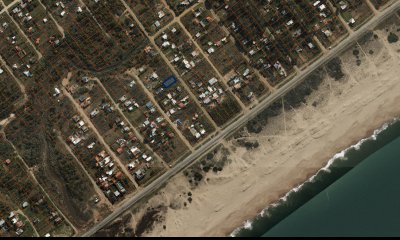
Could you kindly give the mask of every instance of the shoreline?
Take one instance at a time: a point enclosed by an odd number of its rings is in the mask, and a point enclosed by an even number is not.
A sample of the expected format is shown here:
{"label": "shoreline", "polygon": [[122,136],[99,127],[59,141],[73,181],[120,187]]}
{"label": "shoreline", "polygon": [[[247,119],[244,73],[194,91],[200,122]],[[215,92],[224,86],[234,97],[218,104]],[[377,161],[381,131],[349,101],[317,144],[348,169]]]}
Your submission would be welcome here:
{"label": "shoreline", "polygon": [[[234,230],[265,212],[266,208],[277,202],[292,190],[304,183],[328,165],[333,156],[369,137],[386,123],[400,117],[400,79],[400,42],[393,44],[387,43],[387,33],[384,29],[373,31],[378,37],[372,37],[359,45],[354,45],[339,56],[344,77],[338,82],[326,73],[318,88],[306,97],[306,101],[294,108],[290,105],[279,107],[275,110],[278,114],[268,120],[258,133],[250,132],[245,128],[233,137],[222,142],[223,147],[229,150],[228,162],[221,171],[210,171],[205,174],[195,187],[183,173],[177,174],[166,185],[144,203],[134,207],[127,215],[131,214],[132,219],[122,225],[126,228],[135,229],[150,209],[163,209],[159,214],[159,218],[148,226],[142,236],[229,236]],[[239,140],[259,143],[256,148],[247,149]],[[400,23],[386,27],[394,31],[399,27]],[[357,47],[360,51],[356,59],[354,51]]]}
{"label": "shoreline", "polygon": [[314,183],[315,178],[323,171],[330,172],[330,168],[335,162],[340,161],[347,161],[343,159],[348,152],[353,149],[358,150],[366,141],[371,140],[376,140],[377,135],[386,130],[390,126],[396,123],[400,122],[400,119],[396,117],[380,126],[380,127],[374,130],[372,134],[367,137],[363,138],[356,143],[337,153],[331,158],[327,162],[324,167],[320,168],[317,172],[303,182],[299,184],[288,192],[283,196],[276,200],[270,203],[254,217],[250,219],[243,222],[242,226],[238,227],[231,232],[228,236],[235,237],[239,234],[242,229],[247,229],[251,230],[253,223],[261,218],[268,216],[268,210],[286,202],[288,197],[295,192],[301,191],[303,187],[306,183]]}
{"label": "shoreline", "polygon": [[[246,208],[246,213],[245,215],[247,220],[243,221],[243,219],[240,224],[234,224],[230,227],[226,227],[222,231],[219,225],[217,229],[215,229],[210,231],[210,236],[231,236],[237,228],[241,228],[245,225],[249,226],[258,216],[270,207],[279,202],[279,200],[288,196],[293,190],[298,188],[308,181],[317,174],[323,169],[329,165],[329,159],[328,162],[321,162],[321,167],[317,167],[312,170],[308,170],[306,177],[302,180],[297,181],[290,184],[291,186],[288,191],[282,190],[279,195],[279,196],[272,200],[265,202],[265,203],[257,201],[258,197],[255,197],[252,202],[258,202],[257,207],[252,209]],[[382,121],[384,122],[375,128],[370,128],[369,132],[374,131],[388,122],[394,118],[390,118],[386,121]],[[348,145],[351,146],[343,149],[351,149],[350,148],[366,137],[361,138],[357,138],[360,140],[354,140],[355,143]],[[367,134],[365,136],[371,136],[373,135]],[[238,220],[234,222],[239,222]]]}
{"label": "shoreline", "polygon": [[[333,140],[334,144],[330,146],[330,151],[327,149],[312,155],[311,158],[319,158],[318,165],[303,171],[302,173],[305,177],[298,179],[293,178],[286,182],[286,190],[281,190],[271,198],[261,193],[257,195],[244,206],[252,206],[246,208],[246,212],[236,218],[242,221],[234,220],[230,220],[230,226],[218,226],[212,229],[208,234],[212,236],[230,236],[236,230],[244,226],[249,227],[250,223],[271,206],[277,203],[280,199],[285,197],[294,189],[302,185],[328,165],[332,157],[336,154],[346,150],[359,143],[372,135],[376,131],[400,116],[400,110],[398,104],[400,100],[400,91],[393,91],[391,87],[400,89],[394,80],[399,76],[398,70],[394,69],[399,65],[399,55],[388,51],[393,51],[397,44],[393,46],[387,43],[386,39],[380,39],[383,45],[381,54],[384,56],[379,56],[374,59],[366,59],[374,64],[376,69],[375,76],[385,78],[393,78],[391,81],[387,79],[381,79],[388,82],[386,86],[381,83],[369,83],[377,88],[381,88],[385,87],[381,93],[376,95],[381,99],[370,97],[367,91],[358,93],[367,99],[366,104],[362,104],[364,108],[354,108],[354,116],[364,110],[370,108],[371,112],[366,115],[370,119],[364,119],[364,121],[348,121],[354,125],[358,125],[362,122],[362,126],[347,129],[352,133],[345,133],[340,137]],[[371,70],[364,69],[359,77],[359,82],[367,80],[372,77],[367,72]],[[351,55],[351,48],[339,57],[346,58],[346,54]],[[347,73],[354,79],[357,72],[354,73],[347,69]],[[382,102],[376,107],[372,107],[376,99]],[[384,66],[388,62],[395,66]],[[379,30],[381,35],[385,36],[383,30]],[[353,117],[350,113],[347,118],[351,119]],[[343,114],[337,118],[344,118]],[[388,71],[385,76],[385,67]],[[388,102],[381,101],[385,98]],[[355,85],[350,88],[357,87],[357,83]],[[266,200],[262,201],[264,195]],[[378,67],[382,67],[379,72]],[[349,106],[352,104],[343,104]],[[392,86],[389,82],[393,82]],[[388,104],[389,100],[392,104]]]}

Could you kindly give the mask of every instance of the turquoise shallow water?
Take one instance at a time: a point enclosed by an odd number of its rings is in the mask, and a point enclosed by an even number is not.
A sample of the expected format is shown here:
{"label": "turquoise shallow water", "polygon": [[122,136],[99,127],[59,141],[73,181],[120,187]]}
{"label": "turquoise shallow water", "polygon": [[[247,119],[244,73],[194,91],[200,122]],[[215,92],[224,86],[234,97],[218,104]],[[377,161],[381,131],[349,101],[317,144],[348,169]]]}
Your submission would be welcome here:
{"label": "turquoise shallow water", "polygon": [[308,181],[297,191],[290,194],[283,200],[279,201],[276,205],[265,210],[263,215],[256,218],[248,226],[235,233],[236,236],[400,236],[400,122],[394,122],[383,130],[349,150],[339,159],[334,161],[327,171],[321,171],[314,177],[313,181]]}

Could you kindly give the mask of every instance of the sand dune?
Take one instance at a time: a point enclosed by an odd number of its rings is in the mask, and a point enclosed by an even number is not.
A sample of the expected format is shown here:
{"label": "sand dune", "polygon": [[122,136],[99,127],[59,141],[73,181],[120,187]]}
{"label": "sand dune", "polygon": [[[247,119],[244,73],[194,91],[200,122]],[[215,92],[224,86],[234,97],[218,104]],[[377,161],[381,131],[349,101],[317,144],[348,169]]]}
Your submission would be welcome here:
{"label": "sand dune", "polygon": [[[134,214],[136,220],[141,218],[146,208],[162,204],[170,207],[166,210],[164,222],[156,223],[152,230],[145,234],[149,236],[226,236],[246,220],[254,217],[269,204],[277,200],[292,188],[303,182],[323,167],[334,154],[368,136],[387,121],[400,116],[400,63],[399,44],[389,44],[386,40],[387,33],[383,31],[376,31],[380,38],[362,45],[360,55],[361,65],[357,66],[352,48],[341,56],[343,68],[346,75],[340,82],[326,77],[321,86],[308,97],[307,103],[298,108],[287,111],[270,120],[260,134],[247,134],[244,138],[256,140],[261,144],[258,148],[250,151],[237,145],[236,140],[232,139],[223,144],[232,152],[229,157],[231,161],[218,175],[210,171],[200,185],[193,189],[183,174],[177,176],[158,194],[151,198],[146,205]],[[193,201],[184,206],[189,190],[192,194]],[[312,103],[317,103],[315,108]]]}

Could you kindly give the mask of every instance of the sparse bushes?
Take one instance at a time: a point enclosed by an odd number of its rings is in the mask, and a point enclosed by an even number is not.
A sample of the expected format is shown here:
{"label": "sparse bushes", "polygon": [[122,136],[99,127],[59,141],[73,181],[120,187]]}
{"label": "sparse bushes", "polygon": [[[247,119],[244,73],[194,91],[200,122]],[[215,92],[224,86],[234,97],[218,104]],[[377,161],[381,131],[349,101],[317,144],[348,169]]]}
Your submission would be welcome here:
{"label": "sparse bushes", "polygon": [[388,36],[388,42],[391,43],[396,43],[399,39],[399,38],[395,33],[391,32],[390,32]]}
{"label": "sparse bushes", "polygon": [[335,79],[336,81],[342,79],[344,76],[344,72],[343,74],[341,65],[342,63],[340,59],[341,58],[336,57],[326,64],[326,68],[327,72],[330,77]]}
{"label": "sparse bushes", "polygon": [[[222,147],[222,148],[217,149],[206,155],[201,161],[194,164],[188,169],[183,172],[188,180],[192,187],[196,186],[203,180],[207,173],[211,170],[215,173],[222,171],[225,165],[229,161],[228,157],[230,153],[228,149]],[[192,194],[189,192],[189,197]]]}

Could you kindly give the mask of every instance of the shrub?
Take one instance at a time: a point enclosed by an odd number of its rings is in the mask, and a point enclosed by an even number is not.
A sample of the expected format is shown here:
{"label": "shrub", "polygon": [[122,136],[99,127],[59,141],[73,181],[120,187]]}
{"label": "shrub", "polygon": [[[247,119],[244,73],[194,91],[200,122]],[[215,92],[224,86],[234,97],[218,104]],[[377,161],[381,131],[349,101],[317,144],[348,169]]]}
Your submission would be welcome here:
{"label": "shrub", "polygon": [[388,42],[391,43],[396,43],[399,39],[399,38],[395,33],[391,32],[390,32],[388,36]]}

